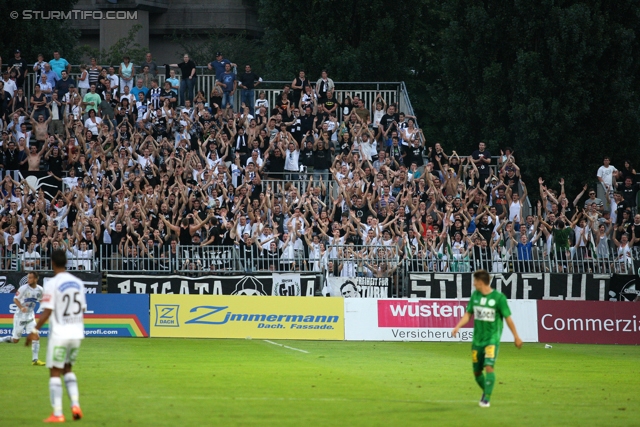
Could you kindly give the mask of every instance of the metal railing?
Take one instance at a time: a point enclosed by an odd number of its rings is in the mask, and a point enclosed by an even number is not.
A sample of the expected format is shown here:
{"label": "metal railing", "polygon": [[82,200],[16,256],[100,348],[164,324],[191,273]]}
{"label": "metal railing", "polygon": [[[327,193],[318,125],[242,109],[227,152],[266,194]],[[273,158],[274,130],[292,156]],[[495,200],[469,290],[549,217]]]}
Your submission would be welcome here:
{"label": "metal railing", "polygon": [[[334,97],[339,100],[344,100],[346,96],[358,96],[363,100],[365,108],[370,109],[371,121],[373,118],[372,105],[379,93],[387,104],[397,104],[403,113],[414,116],[414,111],[404,82],[335,82]],[[264,81],[255,89],[254,102],[258,99],[259,92],[264,91],[270,109],[275,107],[276,99],[282,93],[285,83],[290,85],[291,81]],[[205,102],[209,102],[211,93],[216,83],[215,75],[205,67],[199,67],[194,90],[194,96],[199,91],[204,92]],[[35,73],[31,72],[27,74],[24,86],[25,94],[29,99],[37,82]],[[242,89],[238,89],[234,97],[234,110],[239,111],[242,102],[240,96]],[[77,81],[80,74],[78,66],[73,65],[70,77]],[[156,77],[161,88],[165,80],[165,74],[160,71]],[[342,119],[342,110],[338,109],[338,119]],[[34,67],[31,63],[29,70]],[[164,69],[161,65],[158,69]],[[180,78],[179,73],[175,77]],[[312,86],[316,81],[312,80]]]}
{"label": "metal railing", "polygon": [[[52,271],[50,252],[41,248],[37,248],[33,251],[20,249],[9,251],[5,248],[0,258],[0,270],[13,271]],[[99,267],[97,261],[94,251],[79,252],[74,249],[71,251],[67,250],[67,269],[71,270],[86,271],[98,271]]]}
{"label": "metal railing", "polygon": [[[100,271],[104,273],[146,272],[159,275],[177,274],[190,275],[216,274],[221,275],[235,274],[304,272],[319,273],[322,277],[389,278],[390,297],[408,297],[409,276],[413,273],[469,273],[482,268],[493,274],[506,273],[605,274],[633,274],[640,265],[640,247],[619,254],[616,248],[599,249],[586,246],[561,250],[555,247],[534,247],[529,251],[512,247],[452,249],[443,246],[435,250],[417,250],[390,245],[311,245],[305,249],[298,245],[292,250],[284,249],[279,241],[276,249],[267,240],[261,247],[231,246],[170,245],[163,248],[149,246],[148,250],[130,246],[124,248],[124,254],[115,252],[108,246],[101,247],[96,254],[67,251],[69,271]],[[45,250],[28,251],[20,250],[9,252],[5,249],[0,257],[0,271],[51,271],[50,254]]]}
{"label": "metal railing", "polygon": [[391,295],[400,297],[406,295],[407,283],[406,266],[400,248],[394,244],[386,245],[381,244],[377,245],[327,245],[325,254],[319,257],[320,265],[325,276],[330,275],[344,277],[384,277],[390,280]]}
{"label": "metal railing", "polygon": [[186,246],[182,245],[177,248],[175,268],[177,272],[190,272],[199,271],[208,273],[217,272],[238,272],[243,271],[242,264],[238,248],[234,246]]}
{"label": "metal railing", "polygon": [[[362,276],[372,276],[380,272],[396,270],[402,264],[402,254],[397,245],[334,245],[330,244],[326,246],[326,254],[323,258],[323,265],[337,275],[353,277]],[[380,267],[383,270],[375,270]]]}
{"label": "metal railing", "polygon": [[177,271],[177,256],[169,249],[162,248],[157,246],[149,248],[147,252],[140,247],[129,244],[123,247],[122,252],[110,246],[100,248],[99,266],[102,272],[117,272],[136,271],[159,272],[167,273]]}
{"label": "metal railing", "polygon": [[619,256],[616,250],[610,248],[604,253],[599,253],[586,246],[569,248],[568,250],[562,250],[554,245],[550,251],[540,247],[532,247],[530,251],[524,249],[499,247],[491,249],[487,247],[477,247],[466,250],[448,249],[442,247],[435,251],[421,250],[405,259],[405,265],[408,272],[472,272],[478,269],[484,269],[492,273],[525,273],[540,272],[572,274],[577,273],[602,274],[632,274],[640,263],[640,251],[634,249],[631,256]]}

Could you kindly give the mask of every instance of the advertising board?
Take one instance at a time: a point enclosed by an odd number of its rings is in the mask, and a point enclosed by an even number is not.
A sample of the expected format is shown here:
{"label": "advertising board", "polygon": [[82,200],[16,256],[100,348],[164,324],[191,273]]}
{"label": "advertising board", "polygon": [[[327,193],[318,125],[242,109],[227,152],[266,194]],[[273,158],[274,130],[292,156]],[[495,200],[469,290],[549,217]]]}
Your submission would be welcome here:
{"label": "advertising board", "polygon": [[[397,341],[454,341],[471,342],[473,338],[473,320],[460,330],[459,335],[454,338],[451,332],[465,312],[467,300],[387,299],[367,299],[345,298],[345,340]],[[526,342],[537,342],[536,301],[520,300],[509,300],[508,302],[521,339]],[[505,324],[502,337],[502,342],[513,342],[513,336]]]}
{"label": "advertising board", "polygon": [[[85,337],[149,337],[149,295],[125,295],[91,294],[86,293],[88,311],[84,313]],[[13,316],[18,310],[13,300],[14,294],[0,294],[0,335],[10,335],[13,328]],[[41,332],[41,336],[48,336],[48,323]],[[36,317],[42,311],[39,303],[36,309]]]}
{"label": "advertising board", "polygon": [[344,340],[344,303],[342,298],[274,297],[264,298],[256,298],[235,296],[163,295],[155,295],[151,296],[151,337],[227,338],[296,339],[313,340]]}
{"label": "advertising board", "polygon": [[570,301],[538,301],[538,308],[537,313],[539,342],[546,342],[597,344],[640,344],[640,303],[610,302]]}

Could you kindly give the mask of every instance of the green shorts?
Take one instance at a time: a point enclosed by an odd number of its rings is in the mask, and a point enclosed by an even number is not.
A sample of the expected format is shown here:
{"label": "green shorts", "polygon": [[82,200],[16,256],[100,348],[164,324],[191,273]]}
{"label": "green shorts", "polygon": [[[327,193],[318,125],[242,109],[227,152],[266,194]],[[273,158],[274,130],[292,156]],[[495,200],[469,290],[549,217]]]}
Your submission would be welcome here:
{"label": "green shorts", "polygon": [[472,363],[474,372],[481,372],[485,366],[494,366],[497,358],[499,349],[499,345],[490,344],[486,346],[480,346],[472,345]]}

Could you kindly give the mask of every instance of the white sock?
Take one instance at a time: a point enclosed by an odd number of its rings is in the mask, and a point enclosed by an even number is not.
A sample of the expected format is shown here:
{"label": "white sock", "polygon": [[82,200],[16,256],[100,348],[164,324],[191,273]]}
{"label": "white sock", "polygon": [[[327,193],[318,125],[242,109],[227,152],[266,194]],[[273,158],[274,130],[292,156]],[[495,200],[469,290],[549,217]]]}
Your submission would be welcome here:
{"label": "white sock", "polygon": [[56,416],[62,416],[62,383],[60,377],[51,377],[49,382],[50,396],[50,400],[53,410],[53,414]]}
{"label": "white sock", "polygon": [[37,361],[40,347],[40,343],[39,340],[34,340],[32,343],[32,359],[33,361]]}
{"label": "white sock", "polygon": [[67,391],[69,397],[71,402],[71,406],[79,406],[79,394],[77,380],[76,376],[72,371],[64,375],[64,379]]}
{"label": "white sock", "polygon": [[0,339],[0,343],[12,343],[12,336],[6,336],[1,338]]}

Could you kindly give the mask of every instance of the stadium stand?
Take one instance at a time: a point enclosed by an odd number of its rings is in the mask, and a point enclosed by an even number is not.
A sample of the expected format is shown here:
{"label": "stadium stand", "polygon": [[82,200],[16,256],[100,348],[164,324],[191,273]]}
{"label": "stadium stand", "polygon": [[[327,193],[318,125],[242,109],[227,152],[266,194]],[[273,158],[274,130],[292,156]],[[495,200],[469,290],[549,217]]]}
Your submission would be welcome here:
{"label": "stadium stand", "polygon": [[121,85],[122,69],[96,66],[95,61],[71,75],[61,71],[61,77],[40,61],[20,86],[13,68],[3,73],[2,132],[1,270],[50,270],[48,253],[57,248],[67,249],[70,269],[104,271],[213,272],[310,271],[332,276],[392,277],[400,272],[469,272],[481,267],[491,272],[620,273],[632,272],[640,243],[636,174],[628,161],[619,171],[605,160],[597,175],[600,185],[569,198],[562,181],[554,185],[538,179],[539,202],[531,207],[528,197],[534,186],[523,183],[514,151],[506,147],[494,156],[481,141],[469,156],[424,139],[415,116],[400,110],[396,91],[379,92],[365,100],[356,89],[341,89],[324,73],[318,80],[299,77],[277,90],[261,91],[262,79],[249,68],[239,72],[215,68],[217,80],[200,72],[193,93],[181,83],[180,71],[191,69],[186,65],[166,66],[166,77],[148,72],[163,67],[133,64],[136,76]]}

